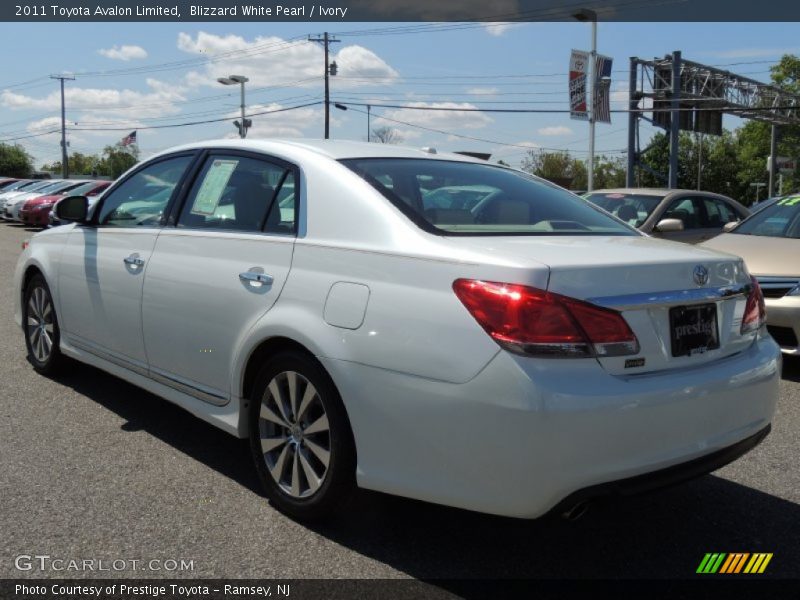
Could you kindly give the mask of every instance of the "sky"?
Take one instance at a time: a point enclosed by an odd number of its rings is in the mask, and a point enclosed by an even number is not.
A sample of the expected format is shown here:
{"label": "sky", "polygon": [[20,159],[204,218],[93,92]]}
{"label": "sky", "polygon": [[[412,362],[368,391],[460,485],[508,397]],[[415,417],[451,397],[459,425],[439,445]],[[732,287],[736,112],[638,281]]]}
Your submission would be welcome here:
{"label": "sky", "polygon": [[[401,143],[453,151],[487,152],[517,167],[529,148],[565,149],[584,159],[588,151],[588,124],[561,113],[511,114],[454,111],[444,112],[410,110],[405,106],[440,106],[461,109],[481,108],[568,109],[567,76],[570,49],[589,50],[591,25],[584,23],[460,24],[419,24],[410,31],[398,23],[0,23],[0,55],[6,57],[0,76],[0,142],[22,144],[35,160],[35,166],[60,159],[60,100],[58,82],[48,76],[67,72],[76,78],[65,83],[69,152],[98,153],[136,129],[142,158],[185,142],[237,136],[232,121],[239,116],[239,88],[219,84],[215,79],[237,73],[248,77],[246,100],[248,113],[272,111],[321,101],[324,95],[322,46],[306,39],[328,30],[341,41],[330,46],[340,72],[331,79],[331,102],[398,105],[402,108],[371,107],[371,127],[392,127]],[[723,68],[762,81],[769,81],[769,67],[785,53],[800,53],[796,23],[600,23],[598,27],[598,52],[613,57],[612,108],[626,108],[629,56],[652,59],[680,49],[686,59]],[[323,137],[324,106],[315,105],[251,117],[254,125],[247,137]],[[351,104],[347,112],[331,107],[331,138],[366,140],[367,108]],[[613,113],[611,124],[597,124],[596,153],[620,157],[627,144],[627,117]],[[642,144],[658,130],[642,121]],[[724,128],[736,128],[743,123],[737,117],[725,116]],[[162,127],[216,119],[227,120],[188,126]]]}

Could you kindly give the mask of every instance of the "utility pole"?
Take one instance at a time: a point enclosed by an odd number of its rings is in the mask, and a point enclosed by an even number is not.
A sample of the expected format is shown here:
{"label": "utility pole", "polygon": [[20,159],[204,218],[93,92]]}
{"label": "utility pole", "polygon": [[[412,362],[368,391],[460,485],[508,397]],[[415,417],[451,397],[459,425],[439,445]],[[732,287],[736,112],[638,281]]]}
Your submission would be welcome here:
{"label": "utility pole", "polygon": [[775,186],[775,175],[777,168],[777,126],[773,123],[771,127],[769,167],[768,192],[767,195],[768,198],[774,196]]}
{"label": "utility pole", "polygon": [[674,51],[672,55],[670,111],[669,147],[670,151],[668,183],[668,189],[674,189],[678,187],[678,157],[680,125],[680,103],[681,85],[680,81],[681,71],[681,51]]}
{"label": "utility pole", "polygon": [[338,43],[340,40],[330,37],[328,32],[325,32],[322,38],[318,36],[315,38],[309,37],[308,40],[313,42],[322,43],[324,46],[324,63],[325,69],[324,73],[325,91],[325,128],[324,139],[329,139],[330,129],[329,125],[330,119],[330,104],[329,81],[329,76],[336,76],[338,68],[335,62],[329,64],[329,45],[332,43]]}
{"label": "utility pole", "polygon": [[366,141],[369,142],[371,141],[370,120],[371,112],[371,105],[367,104],[367,137]]}
{"label": "utility pole", "polygon": [[65,99],[64,84],[65,80],[75,80],[75,77],[63,75],[51,75],[50,78],[60,80],[61,102],[61,136],[62,158],[62,177],[66,180],[69,176],[68,157],[66,137],[65,116]]}
{"label": "utility pole", "polygon": [[700,191],[701,189],[701,181],[702,159],[702,146],[703,140],[702,133],[698,132],[697,135],[698,164],[697,165],[697,190]]}

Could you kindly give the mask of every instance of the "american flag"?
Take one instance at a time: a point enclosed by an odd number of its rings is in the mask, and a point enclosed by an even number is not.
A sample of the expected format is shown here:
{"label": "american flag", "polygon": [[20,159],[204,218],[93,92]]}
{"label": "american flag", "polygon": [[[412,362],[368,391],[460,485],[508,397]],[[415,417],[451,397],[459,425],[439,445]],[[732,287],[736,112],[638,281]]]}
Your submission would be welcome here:
{"label": "american flag", "polygon": [[594,118],[595,122],[600,122],[611,123],[610,104],[610,80],[612,69],[612,58],[598,54],[596,55],[595,72],[595,84],[594,88],[595,102],[594,106],[595,110]]}
{"label": "american flag", "polygon": [[137,139],[136,138],[137,133],[138,132],[134,131],[128,135],[121,140],[120,145],[124,147],[132,144],[136,143]]}

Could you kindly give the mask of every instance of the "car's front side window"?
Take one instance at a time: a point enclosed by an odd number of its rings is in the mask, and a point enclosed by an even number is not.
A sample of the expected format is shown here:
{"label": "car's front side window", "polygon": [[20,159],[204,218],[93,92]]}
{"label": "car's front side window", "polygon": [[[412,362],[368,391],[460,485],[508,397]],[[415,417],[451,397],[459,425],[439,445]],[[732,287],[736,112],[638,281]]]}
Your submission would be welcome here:
{"label": "car's front side window", "polygon": [[105,197],[97,218],[97,224],[107,227],[133,227],[156,226],[160,224],[163,213],[175,189],[194,157],[187,155],[160,160],[141,169],[129,177]]}

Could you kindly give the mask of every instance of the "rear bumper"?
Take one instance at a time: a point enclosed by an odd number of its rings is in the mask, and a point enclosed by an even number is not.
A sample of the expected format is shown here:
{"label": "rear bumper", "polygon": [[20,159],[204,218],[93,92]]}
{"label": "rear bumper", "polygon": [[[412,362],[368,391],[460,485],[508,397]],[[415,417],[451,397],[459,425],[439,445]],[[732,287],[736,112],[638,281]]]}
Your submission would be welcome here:
{"label": "rear bumper", "polygon": [[582,502],[642,494],[676,485],[707,474],[719,469],[743,456],[762,442],[771,431],[771,423],[753,435],[727,447],[690,461],[641,475],[588,487],[571,494],[554,507],[552,512],[560,513]]}
{"label": "rear bumper", "polygon": [[570,497],[602,485],[656,473],[690,463],[688,477],[712,470],[720,457],[736,458],[725,449],[743,450],[748,444],[738,445],[770,427],[778,396],[781,364],[780,349],[770,337],[761,333],[751,346],[736,355],[688,369],[624,377],[610,375],[594,359],[536,360],[501,352],[472,380],[463,384],[450,384],[340,361],[321,358],[341,393],[353,426],[358,458],[357,480],[362,487],[482,512],[522,518],[540,517]]}

